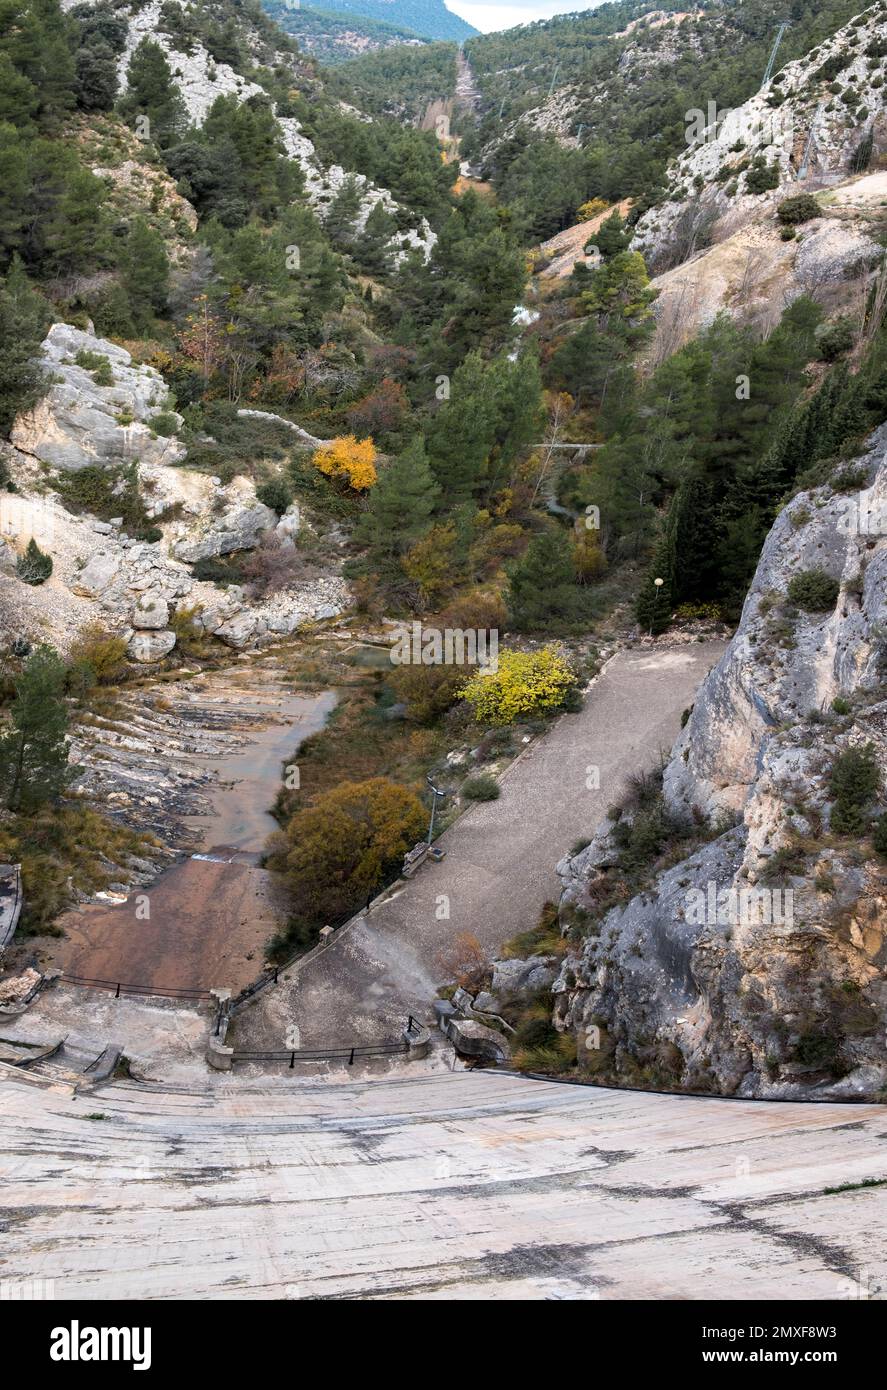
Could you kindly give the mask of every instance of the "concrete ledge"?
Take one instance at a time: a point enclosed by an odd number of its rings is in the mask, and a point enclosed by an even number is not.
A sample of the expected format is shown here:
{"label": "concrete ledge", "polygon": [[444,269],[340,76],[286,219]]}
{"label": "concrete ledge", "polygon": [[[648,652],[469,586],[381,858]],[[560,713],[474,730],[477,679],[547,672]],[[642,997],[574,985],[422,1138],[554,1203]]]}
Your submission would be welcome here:
{"label": "concrete ledge", "polygon": [[418,1060],[427,1056],[431,1046],[431,1034],[429,1028],[423,1025],[414,1025],[413,1029],[403,1028],[402,1037],[408,1048],[407,1060]]}
{"label": "concrete ledge", "polygon": [[460,1054],[497,1064],[506,1063],[510,1058],[510,1049],[506,1040],[497,1032],[476,1021],[459,1017],[456,1009],[447,1001],[437,1001],[434,1006],[439,1027]]}
{"label": "concrete ledge", "polygon": [[232,1071],[233,1063],[234,1049],[224,1043],[223,1039],[212,1034],[208,1041],[205,1056],[206,1061],[213,1069],[221,1071]]}

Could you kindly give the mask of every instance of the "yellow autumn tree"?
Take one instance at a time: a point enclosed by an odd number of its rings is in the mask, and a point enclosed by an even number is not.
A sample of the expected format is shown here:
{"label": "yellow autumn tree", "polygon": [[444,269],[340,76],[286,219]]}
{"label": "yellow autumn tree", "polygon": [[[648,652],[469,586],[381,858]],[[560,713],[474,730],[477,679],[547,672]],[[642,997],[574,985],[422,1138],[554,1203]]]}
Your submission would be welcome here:
{"label": "yellow autumn tree", "polygon": [[599,215],[607,209],[610,205],[604,198],[596,197],[578,206],[577,215],[580,221],[589,220]]}
{"label": "yellow autumn tree", "polygon": [[500,652],[496,670],[480,669],[459,693],[473,709],[477,720],[494,725],[507,725],[520,718],[561,708],[570,693],[577,686],[577,677],[562,649],[555,643],[534,651],[505,650]]}
{"label": "yellow autumn tree", "polygon": [[366,491],[375,484],[377,476],[375,464],[376,450],[371,437],[359,440],[353,435],[338,436],[325,444],[314,453],[312,463],[324,474],[334,480],[343,481],[354,491]]}

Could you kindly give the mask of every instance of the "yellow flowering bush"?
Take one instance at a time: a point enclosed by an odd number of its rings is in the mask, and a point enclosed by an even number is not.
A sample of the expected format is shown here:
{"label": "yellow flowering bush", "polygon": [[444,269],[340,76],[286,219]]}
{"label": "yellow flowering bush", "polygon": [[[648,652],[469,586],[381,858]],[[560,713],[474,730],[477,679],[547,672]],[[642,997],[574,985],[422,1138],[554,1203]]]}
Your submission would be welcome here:
{"label": "yellow flowering bush", "polygon": [[371,437],[357,441],[354,434],[335,438],[314,453],[312,462],[322,473],[334,479],[344,479],[351,488],[357,491],[363,491],[373,486],[377,478],[375,465],[376,451]]}
{"label": "yellow flowering bush", "polygon": [[534,652],[510,650],[500,652],[496,671],[479,670],[458,693],[472,706],[477,720],[494,725],[507,725],[520,718],[559,708],[577,683],[577,677],[561,648],[553,644]]}

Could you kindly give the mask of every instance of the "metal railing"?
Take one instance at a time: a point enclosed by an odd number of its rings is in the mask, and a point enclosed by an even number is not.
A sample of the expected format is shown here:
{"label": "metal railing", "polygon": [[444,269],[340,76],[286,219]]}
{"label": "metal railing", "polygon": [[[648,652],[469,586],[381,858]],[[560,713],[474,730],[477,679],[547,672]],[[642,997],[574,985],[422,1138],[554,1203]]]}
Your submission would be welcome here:
{"label": "metal railing", "polygon": [[[409,1052],[409,1043],[404,1036],[401,1040],[368,1044],[356,1044],[352,1046],[311,1049],[255,1050],[233,1050],[232,1062],[285,1062],[293,1070],[297,1061],[320,1061],[324,1060],[345,1061],[352,1066],[357,1058],[401,1054]],[[412,1035],[421,1031],[421,1025],[410,1015],[404,1029],[405,1034]]]}
{"label": "metal railing", "polygon": [[357,1045],[353,1047],[322,1049],[300,1049],[285,1051],[234,1051],[232,1058],[233,1063],[250,1062],[287,1062],[290,1069],[294,1069],[296,1061],[309,1062],[326,1060],[345,1061],[351,1066],[359,1058],[407,1053],[408,1049],[406,1041],[369,1045]]}
{"label": "metal railing", "polygon": [[69,983],[84,987],[114,991],[114,997],[119,998],[124,994],[132,994],[142,996],[156,996],[177,999],[189,999],[205,1001],[211,1001],[214,997],[209,990],[197,988],[167,987],[107,980],[64,973],[57,977],[59,982]]}

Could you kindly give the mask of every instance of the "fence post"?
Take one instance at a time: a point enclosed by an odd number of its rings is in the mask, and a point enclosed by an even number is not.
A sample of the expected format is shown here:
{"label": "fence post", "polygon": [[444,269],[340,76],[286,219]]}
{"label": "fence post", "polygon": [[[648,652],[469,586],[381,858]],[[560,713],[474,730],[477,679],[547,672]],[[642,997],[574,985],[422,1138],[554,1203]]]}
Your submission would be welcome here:
{"label": "fence post", "polygon": [[353,1065],[354,1060],[355,1050],[352,1046],[349,1059],[349,1065]]}
{"label": "fence post", "polygon": [[290,1069],[293,1069],[294,1067],[295,1051],[292,1050],[290,1060]]}
{"label": "fence post", "polygon": [[120,983],[117,983],[115,995],[115,999],[120,997],[120,987],[121,989]]}
{"label": "fence post", "polygon": [[278,977],[279,967],[275,966],[274,971],[273,981],[276,985],[278,982]]}

